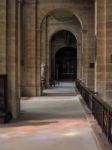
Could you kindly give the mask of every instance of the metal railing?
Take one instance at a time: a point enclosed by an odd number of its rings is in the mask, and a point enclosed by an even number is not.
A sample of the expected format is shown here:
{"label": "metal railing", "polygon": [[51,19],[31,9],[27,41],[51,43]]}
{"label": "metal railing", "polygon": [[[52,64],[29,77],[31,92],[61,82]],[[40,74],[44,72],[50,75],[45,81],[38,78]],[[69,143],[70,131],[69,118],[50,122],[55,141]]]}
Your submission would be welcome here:
{"label": "metal railing", "polygon": [[83,84],[80,80],[77,80],[76,82],[76,86],[79,91],[84,99],[86,104],[87,104],[88,108],[92,111],[92,113],[100,126],[102,129],[102,130],[105,134],[109,142],[112,144],[112,106],[111,106],[100,98],[97,93],[94,92],[90,90],[86,87]]}

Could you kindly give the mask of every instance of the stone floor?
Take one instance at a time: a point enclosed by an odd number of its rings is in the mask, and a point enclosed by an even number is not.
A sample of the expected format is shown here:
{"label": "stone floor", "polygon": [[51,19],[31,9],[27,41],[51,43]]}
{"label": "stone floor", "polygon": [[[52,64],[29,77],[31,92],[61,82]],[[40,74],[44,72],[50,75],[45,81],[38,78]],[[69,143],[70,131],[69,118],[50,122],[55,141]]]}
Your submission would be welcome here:
{"label": "stone floor", "polygon": [[[21,114],[20,119],[12,122],[12,123],[0,126],[0,150],[57,150],[112,150],[107,143],[105,138],[101,138],[102,134],[95,121],[92,117],[84,104],[81,100],[81,96],[78,94],[76,89],[74,89],[75,85],[74,83],[61,83],[53,88],[44,91],[45,96],[41,97],[27,98],[23,98],[21,101]],[[101,136],[98,138],[100,132]]]}

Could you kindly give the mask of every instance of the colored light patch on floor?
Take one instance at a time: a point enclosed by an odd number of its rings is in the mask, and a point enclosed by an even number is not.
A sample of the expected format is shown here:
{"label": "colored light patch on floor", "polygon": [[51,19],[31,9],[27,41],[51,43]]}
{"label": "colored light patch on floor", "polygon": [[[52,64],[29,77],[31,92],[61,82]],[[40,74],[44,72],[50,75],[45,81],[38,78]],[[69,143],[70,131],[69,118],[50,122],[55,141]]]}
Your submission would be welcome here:
{"label": "colored light patch on floor", "polygon": [[50,134],[48,135],[36,135],[28,137],[26,140],[31,141],[40,141],[40,142],[44,141],[53,140],[60,137],[58,136],[60,135],[54,134]]}
{"label": "colored light patch on floor", "polygon": [[[24,124],[24,126],[16,127],[10,129],[12,130],[8,130],[8,128],[5,129],[3,133],[3,130],[1,134],[0,133],[0,138],[7,139],[11,139],[11,138],[13,139],[14,137],[18,138],[22,137],[20,138],[27,136],[36,136],[37,139],[39,133],[40,134],[44,134],[42,133],[46,134],[41,138],[46,139],[47,139],[51,137],[52,135],[53,139],[55,137],[57,137],[57,134],[52,134],[55,132],[58,133],[58,136],[60,135],[61,136],[75,136],[77,134],[75,130],[76,130],[87,127],[88,126],[86,122],[85,121],[85,120],[78,119],[72,120],[74,119],[59,119],[57,120],[52,120],[52,122],[56,122],[57,123],[52,123],[47,125],[41,126],[42,125],[38,126],[29,126]],[[53,133],[49,135],[46,135],[50,133],[48,132]],[[48,120],[47,121],[48,123]],[[38,122],[37,123],[38,125]],[[63,132],[65,133],[62,133]],[[63,134],[60,134],[61,133]],[[48,137],[45,137],[46,136]]]}
{"label": "colored light patch on floor", "polygon": [[62,134],[65,136],[71,137],[69,136],[73,137],[71,136],[76,136],[80,134],[79,132],[71,132],[69,133]]}
{"label": "colored light patch on floor", "polygon": [[78,131],[74,132],[67,132],[59,133],[61,132],[57,133],[51,133],[44,135],[37,135],[31,136],[26,139],[29,141],[39,141],[43,142],[41,141],[53,140],[57,138],[67,137],[71,137],[80,135],[80,132],[76,132]]}

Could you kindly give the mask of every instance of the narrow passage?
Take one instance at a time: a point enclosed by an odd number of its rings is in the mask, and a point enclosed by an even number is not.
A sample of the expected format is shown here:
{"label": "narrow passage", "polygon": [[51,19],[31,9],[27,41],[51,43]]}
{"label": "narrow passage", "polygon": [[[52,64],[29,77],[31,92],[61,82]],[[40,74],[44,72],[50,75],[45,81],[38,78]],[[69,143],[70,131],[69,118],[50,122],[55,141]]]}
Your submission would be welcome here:
{"label": "narrow passage", "polygon": [[100,150],[100,149],[96,141],[94,133],[86,117],[86,114],[82,105],[80,101],[80,96],[81,95],[77,94],[76,89],[74,89],[75,84],[74,83],[70,83],[66,82],[68,83],[61,83],[55,87],[52,88],[48,90],[45,90],[44,92],[46,96],[41,97],[27,98],[23,98],[21,102],[21,116],[19,120],[7,125],[1,125],[0,130],[0,145],[1,145],[0,149],[3,150]]}

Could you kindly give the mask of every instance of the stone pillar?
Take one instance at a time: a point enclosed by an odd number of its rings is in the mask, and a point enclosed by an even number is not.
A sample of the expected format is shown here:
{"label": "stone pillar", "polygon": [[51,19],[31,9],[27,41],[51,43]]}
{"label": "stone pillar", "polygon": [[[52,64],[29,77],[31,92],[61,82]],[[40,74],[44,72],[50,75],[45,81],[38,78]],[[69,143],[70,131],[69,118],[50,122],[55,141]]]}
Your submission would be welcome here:
{"label": "stone pillar", "polygon": [[0,0],[0,74],[6,74],[6,0]]}
{"label": "stone pillar", "polygon": [[47,33],[46,34],[47,30],[47,18],[45,18],[42,24],[41,29],[41,64],[46,64],[46,51],[47,47],[45,46],[47,46],[46,41],[47,43],[47,35],[46,37]]}
{"label": "stone pillar", "polygon": [[[20,65],[21,59],[20,55],[21,57],[21,10],[22,6],[23,2],[22,4],[23,0],[18,0],[18,7],[17,5],[18,9],[17,7],[18,11],[17,18],[17,25],[18,35],[17,39],[18,37],[17,48],[17,57],[18,55],[17,60],[17,84],[18,86],[17,89],[18,87],[17,96],[19,100],[21,97],[21,66]],[[20,101],[17,102],[19,102],[18,105],[18,110],[20,110]]]}
{"label": "stone pillar", "polygon": [[54,45],[56,45],[51,43],[51,48],[50,55],[50,59],[51,63],[50,61],[51,64],[49,65],[49,69],[51,69],[51,76],[50,77],[51,81],[55,81],[55,62],[56,50]]}
{"label": "stone pillar", "polygon": [[49,26],[49,21],[48,20],[50,19],[47,18],[47,23],[46,36],[47,37],[46,44],[47,49],[46,50],[46,61],[47,65],[47,69],[46,73],[47,71],[46,78],[46,87],[49,87],[51,76],[51,39],[49,39],[49,31],[50,33]]}
{"label": "stone pillar", "polygon": [[[48,68],[47,63],[47,19],[46,17],[43,21],[42,25],[41,26],[41,46],[40,44],[41,48],[41,65],[43,65],[43,63],[46,67],[45,66],[46,70]],[[46,72],[45,73],[45,87],[47,87],[47,83],[46,85],[48,71]]]}
{"label": "stone pillar", "polygon": [[100,95],[104,100],[106,95],[105,90],[107,89],[105,88],[106,78],[106,0],[97,0],[96,7],[96,14],[97,12],[96,19],[96,28],[97,32],[96,30],[97,42],[97,46],[96,63],[96,67],[95,72],[96,70],[95,77],[95,90],[99,92]]}
{"label": "stone pillar", "polygon": [[37,37],[37,44],[36,57],[36,92],[37,96],[40,96],[41,94],[41,51],[40,53],[41,47],[41,29],[40,31],[38,26],[37,28],[37,33],[36,31]]}
{"label": "stone pillar", "polygon": [[39,25],[39,16],[40,18],[38,11],[38,2],[36,2],[36,94],[37,96],[41,96],[42,93],[41,92],[42,88],[41,90],[41,27]]}
{"label": "stone pillar", "polygon": [[21,45],[22,45],[21,48],[21,86],[22,96],[36,96],[36,58],[36,38],[36,0],[29,1],[25,0],[23,1],[22,12],[22,31],[21,40],[22,38]]}
{"label": "stone pillar", "polygon": [[19,113],[19,98],[17,97],[18,89],[18,81],[17,77],[18,67],[18,49],[17,42],[18,38],[17,27],[17,1],[15,0],[10,0],[12,1],[7,1],[7,41],[6,39],[7,45],[7,67],[8,83],[8,101],[9,111],[11,111],[13,116],[13,118],[17,118],[17,117]]}
{"label": "stone pillar", "polygon": [[83,80],[82,79],[82,44],[81,35],[79,39],[77,39],[77,79]]}
{"label": "stone pillar", "polygon": [[106,100],[111,101],[112,101],[112,1],[110,0],[106,0]]}
{"label": "stone pillar", "polygon": [[94,32],[95,34],[94,27],[94,2],[92,6],[89,6],[90,14],[88,14],[88,47],[87,54],[88,58],[86,59],[88,59],[87,70],[87,87],[88,87],[92,90],[94,90],[94,81],[95,75],[94,77],[95,67],[95,36]]}
{"label": "stone pillar", "polygon": [[87,29],[83,29],[82,32],[82,82],[86,83],[85,84],[86,87],[87,85],[87,70],[88,64],[87,66],[88,62],[87,52],[88,44],[87,46],[88,42],[87,36],[88,32],[87,34]]}

